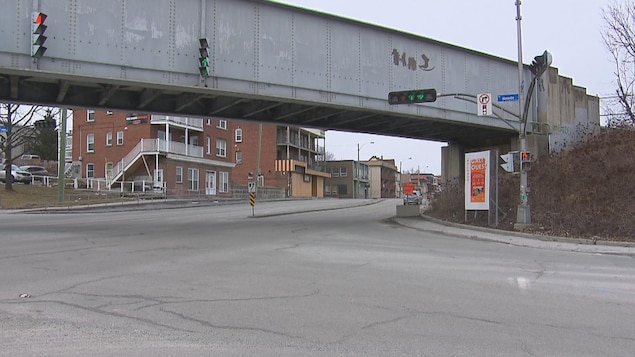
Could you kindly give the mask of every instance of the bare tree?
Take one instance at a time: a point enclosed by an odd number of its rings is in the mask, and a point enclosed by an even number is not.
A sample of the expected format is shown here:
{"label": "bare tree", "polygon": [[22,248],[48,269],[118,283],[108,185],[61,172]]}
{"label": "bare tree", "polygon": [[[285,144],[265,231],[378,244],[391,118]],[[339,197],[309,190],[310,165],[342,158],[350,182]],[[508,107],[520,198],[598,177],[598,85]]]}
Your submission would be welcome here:
{"label": "bare tree", "polygon": [[608,117],[608,126],[635,125],[635,98],[634,94],[635,88],[635,0],[624,0],[620,2],[615,2],[603,9],[603,17],[605,22],[602,34],[605,45],[612,57],[615,65],[615,79],[616,83],[615,96],[610,97],[604,106],[604,110]]}
{"label": "bare tree", "polygon": [[27,144],[29,144],[34,133],[32,124],[34,117],[38,118],[39,112],[41,107],[33,106],[23,106],[16,104],[10,104],[2,103],[0,106],[0,126],[4,127],[2,135],[0,138],[0,151],[4,154],[5,162],[4,171],[5,169],[5,191],[13,191],[11,170],[11,166],[14,160],[23,153],[13,150]]}

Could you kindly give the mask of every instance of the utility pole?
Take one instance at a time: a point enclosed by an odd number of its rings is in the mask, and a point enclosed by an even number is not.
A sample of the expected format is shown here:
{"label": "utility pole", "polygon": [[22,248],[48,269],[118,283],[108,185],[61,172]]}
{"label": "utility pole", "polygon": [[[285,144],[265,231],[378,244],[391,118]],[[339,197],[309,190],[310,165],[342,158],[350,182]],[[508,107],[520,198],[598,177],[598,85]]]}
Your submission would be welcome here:
{"label": "utility pole", "polygon": [[[521,0],[516,0],[516,6],[517,14],[516,18],[517,22],[518,52],[519,91],[519,122],[520,126],[519,135],[520,152],[527,152],[526,124],[527,118],[524,112],[524,98],[525,100],[524,89],[523,62],[522,45],[522,36],[521,23],[522,19],[521,12]],[[530,207],[528,201],[528,194],[530,191],[528,185],[528,171],[521,166],[520,177],[520,202],[517,209],[517,228],[523,228],[523,226],[531,224],[531,218]]]}

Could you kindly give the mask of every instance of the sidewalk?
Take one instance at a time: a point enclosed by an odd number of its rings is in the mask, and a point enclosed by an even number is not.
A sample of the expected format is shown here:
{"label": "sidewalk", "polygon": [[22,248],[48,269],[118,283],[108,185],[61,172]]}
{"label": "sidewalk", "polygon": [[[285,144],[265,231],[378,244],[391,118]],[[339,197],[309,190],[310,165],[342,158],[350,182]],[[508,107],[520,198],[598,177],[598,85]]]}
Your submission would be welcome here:
{"label": "sidewalk", "polygon": [[621,242],[594,241],[590,239],[567,238],[492,229],[459,224],[442,221],[423,215],[418,217],[404,218],[393,218],[394,222],[410,228],[422,231],[437,233],[464,238],[503,243],[518,246],[535,248],[539,249],[560,250],[589,253],[606,254],[631,255],[635,257],[635,243]]}

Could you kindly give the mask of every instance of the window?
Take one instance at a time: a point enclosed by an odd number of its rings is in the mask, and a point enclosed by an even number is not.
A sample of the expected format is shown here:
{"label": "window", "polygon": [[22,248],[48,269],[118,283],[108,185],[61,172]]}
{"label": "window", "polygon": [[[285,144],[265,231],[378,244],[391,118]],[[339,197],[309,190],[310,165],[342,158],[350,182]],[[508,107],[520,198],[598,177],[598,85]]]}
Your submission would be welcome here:
{"label": "window", "polygon": [[340,177],[346,177],[347,175],[347,168],[345,167],[341,167],[340,170]]}
{"label": "window", "polygon": [[227,121],[225,120],[219,119],[221,120],[218,120],[217,128],[223,129],[226,130],[227,128]]}
{"label": "window", "polygon": [[237,128],[235,131],[235,142],[239,143],[242,142],[243,135],[242,130],[241,128]]}
{"label": "window", "polygon": [[112,146],[113,135],[112,132],[107,132],[106,135],[106,146]]}
{"label": "window", "polygon": [[209,156],[211,153],[211,137],[207,136],[206,139],[206,152]]}
{"label": "window", "polygon": [[188,191],[198,191],[199,189],[199,170],[194,168],[188,168]]}
{"label": "window", "polygon": [[337,168],[333,168],[332,167],[331,172],[332,177],[339,177],[339,169]]}
{"label": "window", "polygon": [[211,119],[206,119],[206,122],[207,126],[211,126]]}
{"label": "window", "polygon": [[229,192],[229,173],[227,172],[219,172],[219,191],[225,193]]}
{"label": "window", "polygon": [[183,181],[183,167],[177,166],[176,169],[176,182],[178,183],[182,183]]}
{"label": "window", "polygon": [[124,132],[122,131],[118,131],[117,134],[117,145],[119,145],[120,146],[124,144]]}
{"label": "window", "polygon": [[304,174],[304,176],[303,181],[306,182],[311,182],[311,175],[307,174]]}
{"label": "window", "polygon": [[90,110],[87,110],[87,122],[93,122],[95,119],[95,112],[96,111],[88,109]]}
{"label": "window", "polygon": [[198,146],[198,136],[190,136],[190,145],[197,146]]}
{"label": "window", "polygon": [[86,177],[89,178],[94,178],[94,164],[92,163],[88,163],[86,166]]}
{"label": "window", "polygon": [[235,156],[236,154],[236,161],[235,159],[236,164],[242,164],[242,152],[240,151],[236,151]]}
{"label": "window", "polygon": [[216,142],[216,156],[221,157],[226,157],[226,140],[222,139],[217,139]]}
{"label": "window", "polygon": [[113,115],[113,111],[106,111],[106,113],[105,114],[109,116],[112,115]]}
{"label": "window", "polygon": [[93,133],[89,133],[86,138],[87,146],[86,150],[88,151],[86,152],[94,152],[94,135]]}

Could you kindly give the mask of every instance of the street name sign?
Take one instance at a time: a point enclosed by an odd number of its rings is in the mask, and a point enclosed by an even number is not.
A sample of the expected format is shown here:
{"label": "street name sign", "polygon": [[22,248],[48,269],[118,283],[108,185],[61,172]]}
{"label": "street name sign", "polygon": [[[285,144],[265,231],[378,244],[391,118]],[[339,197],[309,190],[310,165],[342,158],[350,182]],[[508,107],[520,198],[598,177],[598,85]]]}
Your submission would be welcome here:
{"label": "street name sign", "polygon": [[519,99],[519,94],[505,94],[503,95],[498,95],[498,102],[514,101],[518,101]]}

